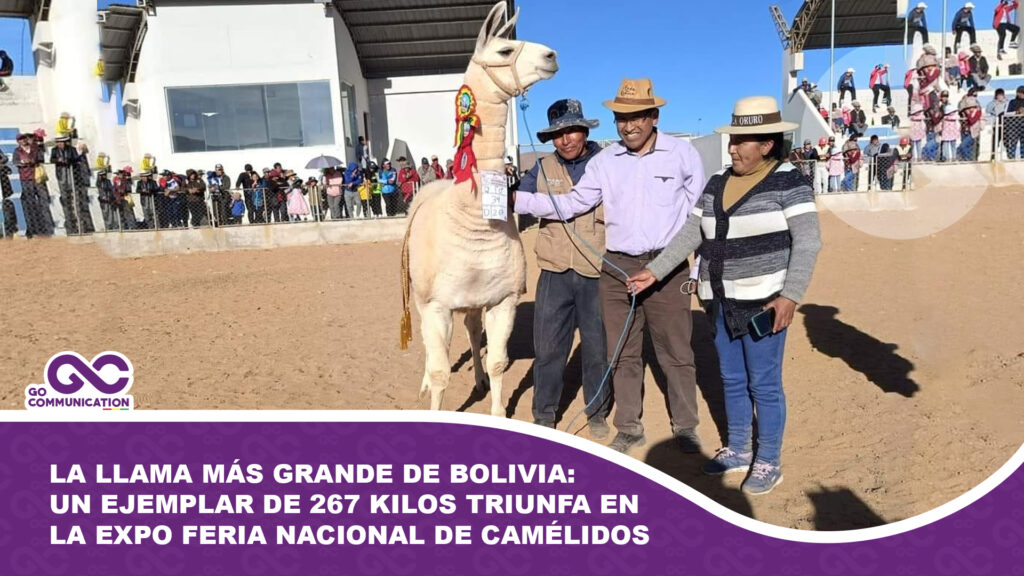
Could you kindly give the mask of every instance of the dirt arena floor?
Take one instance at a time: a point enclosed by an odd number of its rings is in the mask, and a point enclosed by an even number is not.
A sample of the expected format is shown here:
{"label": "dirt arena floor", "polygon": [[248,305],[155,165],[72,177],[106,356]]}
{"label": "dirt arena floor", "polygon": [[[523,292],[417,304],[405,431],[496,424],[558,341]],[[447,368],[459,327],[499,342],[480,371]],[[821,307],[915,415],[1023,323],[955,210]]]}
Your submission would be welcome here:
{"label": "dirt arena floor", "polygon": [[[866,527],[914,516],[959,496],[998,469],[1024,441],[1024,311],[1019,294],[1024,282],[1024,194],[1017,188],[992,188],[967,217],[940,234],[911,241],[885,240],[864,234],[826,212],[822,214],[824,248],[809,293],[789,332],[785,363],[788,420],[784,448],[785,482],[770,495],[750,499],[739,491],[740,478],[714,479],[701,476],[697,467],[720,445],[724,416],[714,350],[703,314],[695,313],[701,416],[702,456],[683,456],[672,445],[663,397],[650,373],[645,409],[648,445],[633,454],[733,509],[767,522],[794,528],[828,530]],[[0,243],[0,408],[20,409],[26,383],[40,381],[44,363],[54,352],[70,348],[88,356],[109,348],[128,354],[137,369],[133,393],[142,409],[423,409],[428,402],[417,398],[424,354],[418,340],[406,351],[399,351],[399,243],[317,247],[113,260],[91,245],[74,245],[65,240],[17,240]],[[531,264],[528,293],[519,308],[504,391],[512,418],[531,420],[533,292],[538,271]],[[468,342],[458,322],[452,350],[453,378],[445,408],[487,413],[490,400],[473,397]],[[580,407],[577,357],[571,363],[564,426]],[[523,234],[531,254],[535,228]]]}

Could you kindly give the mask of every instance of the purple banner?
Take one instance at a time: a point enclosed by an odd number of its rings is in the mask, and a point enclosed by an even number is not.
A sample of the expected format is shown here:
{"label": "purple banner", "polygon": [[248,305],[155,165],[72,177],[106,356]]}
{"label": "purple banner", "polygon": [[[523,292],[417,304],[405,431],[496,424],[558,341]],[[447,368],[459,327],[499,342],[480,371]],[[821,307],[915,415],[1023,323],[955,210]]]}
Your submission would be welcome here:
{"label": "purple banner", "polygon": [[363,574],[379,575],[552,574],[785,575],[840,574],[955,575],[1024,575],[1024,480],[1019,472],[966,509],[919,529],[877,540],[840,544],[811,544],[772,538],[737,527],[633,470],[557,442],[510,431],[463,424],[394,422],[332,423],[10,423],[0,424],[0,575],[304,575]]}

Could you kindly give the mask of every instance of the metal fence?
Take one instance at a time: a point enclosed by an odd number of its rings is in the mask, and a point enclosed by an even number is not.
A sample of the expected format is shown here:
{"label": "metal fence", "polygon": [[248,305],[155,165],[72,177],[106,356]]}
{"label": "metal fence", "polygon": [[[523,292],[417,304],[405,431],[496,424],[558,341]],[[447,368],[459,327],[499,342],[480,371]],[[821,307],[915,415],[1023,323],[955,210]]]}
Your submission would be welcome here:
{"label": "metal fence", "polygon": [[0,175],[5,193],[0,221],[0,236],[10,236],[20,232],[29,236],[49,236],[62,231],[70,237],[97,232],[127,232],[143,230],[170,230],[302,222],[404,217],[409,207],[400,191],[390,194],[369,194],[365,199],[356,194],[329,196],[320,185],[277,191],[266,188],[231,189],[198,191],[196,187],[180,187],[176,190],[156,188],[150,193],[134,179],[127,190],[121,185],[83,186],[48,178],[44,181],[20,181],[20,192],[12,190],[10,176]]}
{"label": "metal fence", "polygon": [[830,163],[826,160],[797,160],[792,162],[811,184],[815,194],[827,194],[874,191],[883,192],[908,190],[913,189],[912,162],[901,160],[894,154],[875,157],[862,157],[860,161],[851,165],[845,161]]}

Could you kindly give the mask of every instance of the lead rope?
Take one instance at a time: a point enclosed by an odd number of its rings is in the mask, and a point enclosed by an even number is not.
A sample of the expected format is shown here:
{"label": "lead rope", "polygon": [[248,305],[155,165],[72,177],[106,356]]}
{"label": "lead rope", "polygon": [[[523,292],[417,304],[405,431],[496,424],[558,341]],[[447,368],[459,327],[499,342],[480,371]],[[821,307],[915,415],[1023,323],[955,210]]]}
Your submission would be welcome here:
{"label": "lead rope", "polygon": [[[506,64],[491,65],[474,56],[471,61],[477,64],[486,72],[493,83],[507,95],[512,98],[525,95],[526,89],[522,87],[516,66],[519,57],[524,46],[522,42],[515,47],[510,63]],[[510,90],[505,82],[500,79],[491,68],[502,68],[505,67],[510,67],[515,85],[515,90]]]}
{"label": "lead rope", "polygon": [[[636,304],[636,294],[630,293],[630,308],[614,352],[599,386],[594,396],[569,422],[565,427],[565,431],[571,433],[572,426],[578,417],[586,412],[601,395],[617,362],[634,315]],[[629,275],[623,270],[607,259],[576,232],[575,227],[564,226],[565,219],[560,211],[552,193],[542,162],[538,163],[541,176],[544,180],[547,190],[547,194],[559,220],[563,223],[563,227],[579,240],[587,250],[623,276],[624,280],[628,284]],[[519,105],[532,151],[537,155],[537,148],[533,140],[533,135],[525,112],[529,107],[529,100],[522,94]]]}

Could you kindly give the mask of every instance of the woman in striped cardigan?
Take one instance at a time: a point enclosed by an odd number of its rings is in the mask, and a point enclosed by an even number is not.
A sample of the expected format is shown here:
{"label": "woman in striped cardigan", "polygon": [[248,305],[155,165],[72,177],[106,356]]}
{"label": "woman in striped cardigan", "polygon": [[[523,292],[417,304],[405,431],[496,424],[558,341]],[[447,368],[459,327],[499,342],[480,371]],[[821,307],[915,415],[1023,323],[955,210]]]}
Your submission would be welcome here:
{"label": "woman in striped cardigan", "polygon": [[[701,256],[698,295],[712,322],[724,388],[729,443],[702,467],[705,473],[715,475],[749,471],[742,490],[754,494],[766,494],[782,481],[781,446],[786,416],[785,398],[782,385],[782,363],[786,330],[809,284],[821,242],[813,190],[797,169],[783,160],[783,133],[797,126],[783,121],[774,97],[750,97],[737,102],[731,125],[716,130],[730,135],[731,167],[710,178],[701,197],[683,228],[654,261],[629,280],[636,295],[668,275],[695,251]],[[756,410],[758,429],[758,448],[755,456],[752,444],[752,421]]]}

